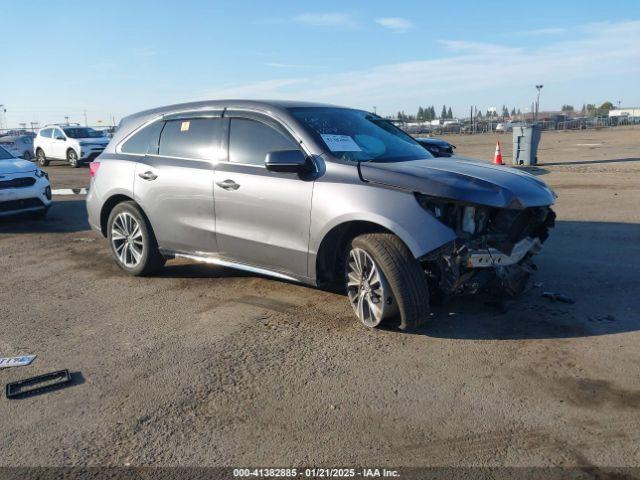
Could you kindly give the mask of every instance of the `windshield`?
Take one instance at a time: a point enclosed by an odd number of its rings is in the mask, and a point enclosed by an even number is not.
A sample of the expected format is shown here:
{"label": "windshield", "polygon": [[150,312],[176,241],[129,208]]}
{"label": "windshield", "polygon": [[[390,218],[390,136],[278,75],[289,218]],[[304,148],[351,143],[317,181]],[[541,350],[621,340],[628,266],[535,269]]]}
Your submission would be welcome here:
{"label": "windshield", "polygon": [[6,150],[0,146],[0,160],[13,159],[14,157]]}
{"label": "windshield", "polygon": [[66,135],[71,138],[101,138],[105,136],[102,132],[95,130],[91,128],[81,127],[76,127],[70,128],[68,127],[63,129]]}
{"label": "windshield", "polygon": [[343,160],[357,162],[394,162],[410,160],[434,158],[433,156],[420,145],[410,136],[388,121],[376,115],[363,111],[343,108],[321,107],[301,107],[289,109],[292,114],[314,137],[321,145],[325,145],[330,152],[336,157]]}

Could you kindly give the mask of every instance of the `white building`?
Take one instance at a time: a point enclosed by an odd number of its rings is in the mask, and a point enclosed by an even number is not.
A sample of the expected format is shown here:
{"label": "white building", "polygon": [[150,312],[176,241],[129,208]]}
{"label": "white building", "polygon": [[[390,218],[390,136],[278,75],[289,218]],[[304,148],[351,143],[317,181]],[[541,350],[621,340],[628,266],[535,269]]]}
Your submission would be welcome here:
{"label": "white building", "polygon": [[633,108],[620,108],[609,110],[609,117],[640,117],[640,108],[631,107]]}

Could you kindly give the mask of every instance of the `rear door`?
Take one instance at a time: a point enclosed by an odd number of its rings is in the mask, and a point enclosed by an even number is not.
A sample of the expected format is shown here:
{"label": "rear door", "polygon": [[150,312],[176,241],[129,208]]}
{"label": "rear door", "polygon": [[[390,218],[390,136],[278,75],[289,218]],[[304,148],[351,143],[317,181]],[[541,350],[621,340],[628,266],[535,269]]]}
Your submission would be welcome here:
{"label": "rear door", "polygon": [[268,117],[240,112],[225,112],[225,117],[231,117],[225,125],[229,130],[225,136],[228,144],[228,161],[219,163],[215,170],[216,226],[218,247],[222,256],[234,261],[298,276],[306,276],[309,236],[310,215],[313,186],[312,178],[303,178],[296,173],[278,173],[266,170],[264,162],[266,155],[270,151],[300,149],[300,145],[283,126]]}
{"label": "rear door", "polygon": [[221,123],[220,112],[210,112],[196,116],[175,116],[167,117],[157,124],[150,134],[148,153],[137,162],[133,193],[149,218],[161,248],[177,252],[204,254],[210,254],[217,251],[215,232],[214,200],[213,196],[214,164],[219,157],[221,136]]}

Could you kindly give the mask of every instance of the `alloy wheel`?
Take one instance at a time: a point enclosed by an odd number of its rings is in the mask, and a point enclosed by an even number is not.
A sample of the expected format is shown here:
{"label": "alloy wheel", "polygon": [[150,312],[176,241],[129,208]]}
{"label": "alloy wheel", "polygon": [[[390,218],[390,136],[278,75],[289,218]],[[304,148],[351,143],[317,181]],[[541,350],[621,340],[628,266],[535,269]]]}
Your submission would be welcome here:
{"label": "alloy wheel", "polygon": [[141,261],[144,251],[144,238],[138,221],[134,216],[127,212],[121,212],[114,219],[111,229],[111,241],[112,247],[120,263],[127,268],[135,268]]}
{"label": "alloy wheel", "polygon": [[390,288],[382,272],[373,259],[364,249],[354,248],[349,252],[347,266],[347,293],[351,304],[360,321],[367,327],[376,327],[388,316],[390,308],[386,300],[390,295]]}
{"label": "alloy wheel", "polygon": [[43,166],[45,166],[46,160],[46,158],[44,153],[42,150],[38,150],[36,156],[38,165]]}
{"label": "alloy wheel", "polygon": [[67,158],[70,165],[70,166],[75,167],[78,165],[78,158],[76,153],[72,150],[71,149],[68,153]]}

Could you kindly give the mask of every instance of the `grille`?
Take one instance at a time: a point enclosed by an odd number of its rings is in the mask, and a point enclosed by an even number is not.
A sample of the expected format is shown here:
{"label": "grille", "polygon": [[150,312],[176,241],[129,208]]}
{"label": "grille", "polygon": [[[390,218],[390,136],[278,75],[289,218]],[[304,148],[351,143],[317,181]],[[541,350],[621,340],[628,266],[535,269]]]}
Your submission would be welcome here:
{"label": "grille", "polygon": [[0,189],[15,188],[19,188],[28,187],[34,185],[36,181],[34,177],[22,177],[20,178],[15,178],[13,179],[0,181]]}
{"label": "grille", "polygon": [[44,205],[40,199],[36,198],[27,198],[29,199],[11,200],[13,201],[0,202],[0,212],[5,212],[24,209],[31,208],[43,207]]}

